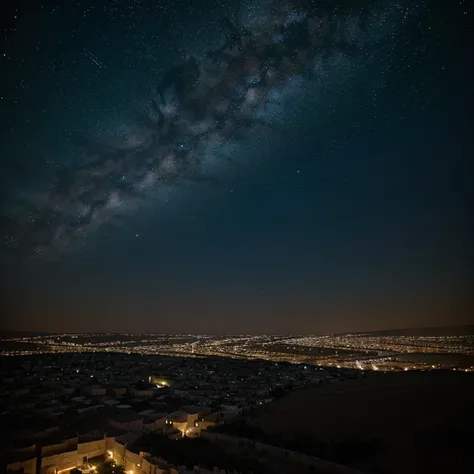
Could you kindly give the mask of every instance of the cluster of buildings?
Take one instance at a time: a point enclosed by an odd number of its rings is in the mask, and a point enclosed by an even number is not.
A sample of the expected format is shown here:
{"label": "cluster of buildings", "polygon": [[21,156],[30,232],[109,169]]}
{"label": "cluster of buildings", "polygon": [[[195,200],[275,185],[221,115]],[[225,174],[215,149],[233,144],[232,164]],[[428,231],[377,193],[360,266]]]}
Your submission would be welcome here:
{"label": "cluster of buildings", "polygon": [[162,459],[153,458],[148,451],[135,447],[136,441],[146,434],[155,433],[174,439],[199,436],[208,429],[231,420],[240,414],[271,401],[279,390],[301,388],[315,383],[337,381],[342,374],[315,367],[262,361],[224,358],[184,358],[157,356],[153,357],[130,354],[90,353],[67,353],[53,355],[10,357],[1,357],[0,427],[2,464],[6,472],[28,474],[58,474],[80,466],[83,471],[90,472],[89,461],[96,459],[111,459],[125,466],[128,474],[153,474],[179,472]]}
{"label": "cluster of buildings", "polygon": [[399,371],[440,369],[445,370],[460,370],[468,372],[474,371],[474,335],[470,334],[446,336],[382,335],[375,333],[358,333],[324,336],[310,336],[290,338],[284,342],[295,353],[300,347],[304,354],[313,356],[319,364],[326,366],[335,366],[368,370],[395,370]]}
{"label": "cluster of buildings", "polygon": [[74,352],[119,353],[137,354],[150,356],[165,355],[179,357],[225,357],[239,359],[254,359],[278,362],[284,361],[296,364],[305,364],[352,368],[367,370],[409,370],[444,369],[474,371],[474,335],[470,334],[446,336],[385,335],[375,333],[364,333],[318,336],[285,336],[263,335],[258,336],[244,335],[225,336],[184,334],[178,335],[152,334],[109,334],[70,334],[31,336],[5,340],[0,340],[0,354],[12,356],[54,353],[63,354]]}

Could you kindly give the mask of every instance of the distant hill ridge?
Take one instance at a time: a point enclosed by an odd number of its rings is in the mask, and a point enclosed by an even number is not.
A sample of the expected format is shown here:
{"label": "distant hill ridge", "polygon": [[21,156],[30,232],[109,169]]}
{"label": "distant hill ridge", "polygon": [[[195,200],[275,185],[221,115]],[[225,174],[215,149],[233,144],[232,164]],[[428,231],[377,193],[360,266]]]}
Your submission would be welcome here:
{"label": "distant hill ridge", "polygon": [[41,332],[34,331],[4,330],[0,330],[0,338],[4,339],[11,338],[24,337],[45,336],[52,335],[55,333]]}
{"label": "distant hill ridge", "polygon": [[[337,333],[331,335],[335,336],[339,336],[348,334],[352,335],[389,336],[451,336],[474,335],[474,325],[464,325],[462,326],[451,326],[429,327],[406,328],[371,331],[364,331],[345,333]],[[35,331],[4,330],[0,330],[0,339],[5,339],[23,337],[61,335],[58,333],[45,332]],[[85,336],[90,335],[99,335],[103,334],[120,336],[122,333],[108,333],[92,332],[90,333],[81,333]],[[295,337],[295,335],[285,335],[290,338]],[[178,336],[175,334],[169,334],[169,336]],[[233,335],[238,337],[238,334]]]}
{"label": "distant hill ridge", "polygon": [[388,336],[451,336],[474,335],[474,325],[466,325],[462,326],[455,326],[433,327],[406,328],[389,330],[369,331],[350,333],[352,335]]}

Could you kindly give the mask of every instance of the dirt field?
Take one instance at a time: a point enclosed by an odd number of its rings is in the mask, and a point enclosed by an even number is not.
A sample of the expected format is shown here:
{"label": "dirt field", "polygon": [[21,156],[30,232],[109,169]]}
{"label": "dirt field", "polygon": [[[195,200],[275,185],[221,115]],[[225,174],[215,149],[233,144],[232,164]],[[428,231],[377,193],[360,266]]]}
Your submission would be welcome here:
{"label": "dirt field", "polygon": [[474,374],[450,372],[407,372],[409,373],[375,374],[367,378],[349,381],[293,393],[269,405],[263,414],[253,421],[256,426],[268,432],[290,435],[308,435],[318,439],[337,440],[349,437],[365,440],[376,438],[382,441],[383,449],[379,454],[353,464],[356,468],[375,473],[401,473],[405,474],[470,472],[474,463],[474,455],[469,435],[474,425]]}

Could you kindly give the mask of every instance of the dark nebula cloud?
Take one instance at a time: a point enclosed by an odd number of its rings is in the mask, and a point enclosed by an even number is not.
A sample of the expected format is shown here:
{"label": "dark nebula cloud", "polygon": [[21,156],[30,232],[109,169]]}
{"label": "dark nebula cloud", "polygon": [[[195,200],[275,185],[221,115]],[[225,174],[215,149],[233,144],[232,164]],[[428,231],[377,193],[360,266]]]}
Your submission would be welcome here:
{"label": "dark nebula cloud", "polygon": [[[277,2],[253,5],[247,10],[243,9],[237,21],[224,17],[216,24],[222,41],[215,49],[199,51],[197,56],[178,57],[164,74],[148,104],[143,101],[121,126],[110,132],[116,138],[108,139],[99,133],[94,136],[64,129],[70,144],[68,158],[58,162],[48,159],[21,162],[17,171],[22,177],[26,174],[43,176],[43,181],[19,190],[3,209],[2,221],[6,230],[4,242],[9,250],[17,250],[25,257],[51,258],[61,252],[82,247],[88,235],[101,229],[104,225],[159,201],[170,187],[211,182],[218,180],[227,164],[239,160],[235,148],[239,141],[247,139],[251,131],[260,128],[268,134],[284,132],[289,115],[287,109],[306,92],[315,91],[325,82],[337,79],[337,74],[358,74],[366,52],[374,43],[383,48],[390,48],[390,35],[394,36],[412,10],[409,5],[370,6],[357,9],[324,2],[311,5],[295,2]],[[94,54],[86,50],[84,54],[100,69],[104,66]],[[52,168],[52,172],[33,167],[39,161],[43,168]]]}

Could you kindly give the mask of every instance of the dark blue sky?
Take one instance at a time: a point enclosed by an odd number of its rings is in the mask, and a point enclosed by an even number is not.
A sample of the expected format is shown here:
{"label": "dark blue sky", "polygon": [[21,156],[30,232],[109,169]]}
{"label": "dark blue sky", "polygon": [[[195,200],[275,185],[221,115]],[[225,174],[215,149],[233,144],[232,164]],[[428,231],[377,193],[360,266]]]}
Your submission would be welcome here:
{"label": "dark blue sky", "polygon": [[[70,132],[118,147],[128,140],[141,140],[143,130],[133,126],[138,112],[151,99],[162,74],[180,56],[217,47],[222,37],[215,22],[224,14],[247,25],[261,16],[268,24],[271,8],[252,1],[247,6],[171,3],[158,9],[148,2],[79,3],[74,7],[44,3],[33,11],[13,11],[3,45],[1,89],[1,132],[3,177],[2,220],[5,230],[2,254],[2,292],[8,329],[55,331],[98,331],[280,333],[325,333],[401,327],[469,323],[472,316],[472,232],[470,199],[472,140],[472,65],[468,53],[472,10],[463,3],[442,11],[423,3],[394,5],[372,2],[365,13],[358,7],[343,15],[369,20],[361,30],[357,53],[330,49],[326,58],[315,60],[316,79],[292,79],[284,88],[267,91],[273,98],[266,118],[272,127],[247,129],[238,141],[225,141],[226,155],[217,166],[213,157],[198,166],[208,180],[156,183],[157,190],[114,219],[78,238],[78,226],[64,210],[53,215],[41,197],[70,176],[78,177],[87,156],[71,142]],[[99,182],[99,192],[110,197],[115,191],[110,182]],[[67,230],[67,250],[57,243],[59,228]],[[33,211],[35,226],[23,228]],[[31,259],[40,249],[48,258]],[[287,11],[304,8],[294,2]]]}

